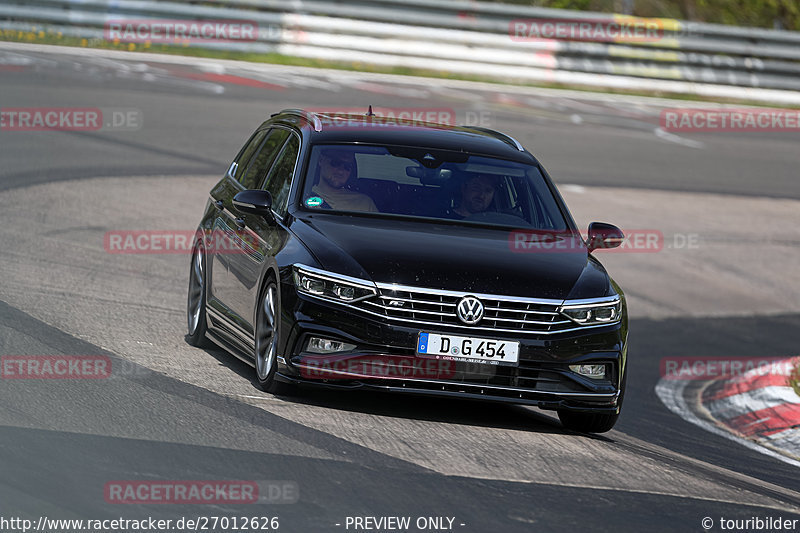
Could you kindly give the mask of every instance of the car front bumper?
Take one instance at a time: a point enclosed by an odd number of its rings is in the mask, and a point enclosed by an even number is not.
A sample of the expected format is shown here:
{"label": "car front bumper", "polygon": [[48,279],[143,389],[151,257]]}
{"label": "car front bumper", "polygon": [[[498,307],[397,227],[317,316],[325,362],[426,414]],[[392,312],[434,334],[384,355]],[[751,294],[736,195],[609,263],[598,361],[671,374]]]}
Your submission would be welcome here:
{"label": "car front bumper", "polygon": [[[348,307],[299,295],[292,287],[286,287],[283,296],[290,323],[284,325],[285,340],[277,371],[280,381],[339,389],[361,389],[433,396],[446,396],[531,405],[546,409],[563,409],[601,413],[617,413],[620,405],[622,376],[625,369],[625,329],[623,323],[550,336],[521,334],[517,336],[480,334],[475,336],[520,342],[519,361],[516,365],[500,365],[423,357],[415,352],[420,331],[457,334],[444,327],[438,330],[400,325],[361,313]],[[337,340],[357,346],[351,351],[327,354],[310,353],[306,348],[310,335]],[[608,365],[607,379],[592,379],[573,372],[568,366],[581,363],[602,363]]]}

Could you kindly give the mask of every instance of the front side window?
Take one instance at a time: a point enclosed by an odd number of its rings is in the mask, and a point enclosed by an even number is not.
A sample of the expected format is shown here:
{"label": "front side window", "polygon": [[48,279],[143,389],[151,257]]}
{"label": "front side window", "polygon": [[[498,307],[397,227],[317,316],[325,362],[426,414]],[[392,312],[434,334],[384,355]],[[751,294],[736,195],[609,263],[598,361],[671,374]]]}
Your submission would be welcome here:
{"label": "front side window", "polygon": [[364,212],[432,219],[444,219],[483,224],[555,231],[566,231],[568,225],[539,168],[533,165],[464,153],[413,147],[348,145],[315,145],[312,150],[301,199],[302,205],[305,209],[338,212]]}

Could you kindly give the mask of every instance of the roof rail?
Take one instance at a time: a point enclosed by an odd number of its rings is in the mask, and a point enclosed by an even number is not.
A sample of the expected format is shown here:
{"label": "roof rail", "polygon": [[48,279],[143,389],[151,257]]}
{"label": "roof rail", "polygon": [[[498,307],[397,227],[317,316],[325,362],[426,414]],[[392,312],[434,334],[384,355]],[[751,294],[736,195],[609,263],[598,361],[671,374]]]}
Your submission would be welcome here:
{"label": "roof rail", "polygon": [[497,131],[487,128],[473,126],[469,126],[466,128],[489,134],[502,141],[512,146],[521,152],[524,152],[524,147],[514,138],[506,134],[501,133]]}
{"label": "roof rail", "polygon": [[322,123],[320,119],[316,113],[300,109],[292,108],[284,109],[277,113],[273,113],[271,116],[273,117],[279,114],[288,114],[297,115],[307,119],[313,126],[315,131],[320,132],[322,131]]}

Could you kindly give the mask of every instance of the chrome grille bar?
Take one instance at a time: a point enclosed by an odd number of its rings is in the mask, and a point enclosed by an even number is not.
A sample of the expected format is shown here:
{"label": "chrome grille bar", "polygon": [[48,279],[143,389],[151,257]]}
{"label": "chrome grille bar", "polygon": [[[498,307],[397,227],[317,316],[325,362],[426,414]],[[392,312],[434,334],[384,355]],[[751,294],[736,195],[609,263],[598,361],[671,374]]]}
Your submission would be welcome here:
{"label": "chrome grille bar", "polygon": [[[550,334],[574,329],[574,324],[557,312],[563,300],[551,300],[460,292],[378,283],[378,298],[370,298],[356,304],[359,308],[370,313],[386,317],[391,321],[422,326],[443,326],[479,332],[494,333],[515,333]],[[456,307],[459,299],[469,294],[479,298],[485,305],[485,315],[481,322],[472,326],[464,325],[456,316]]]}

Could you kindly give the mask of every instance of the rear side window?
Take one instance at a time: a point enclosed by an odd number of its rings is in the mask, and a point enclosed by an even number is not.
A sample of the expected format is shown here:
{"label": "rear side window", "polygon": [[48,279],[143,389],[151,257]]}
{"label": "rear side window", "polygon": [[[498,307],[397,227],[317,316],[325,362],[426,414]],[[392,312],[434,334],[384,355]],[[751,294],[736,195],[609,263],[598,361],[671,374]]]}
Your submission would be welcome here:
{"label": "rear side window", "polygon": [[283,129],[275,128],[268,131],[256,154],[250,158],[245,171],[240,174],[238,181],[242,184],[245,189],[256,189],[262,181],[267,171],[270,167],[277,156],[280,148],[289,135],[288,131]]}
{"label": "rear side window", "polygon": [[233,178],[242,183],[242,179],[250,161],[264,140],[269,130],[261,130],[254,133],[230,168],[229,175]]}
{"label": "rear side window", "polygon": [[287,207],[287,201],[299,150],[300,143],[298,138],[292,135],[286,143],[279,157],[273,166],[265,183],[265,189],[270,192],[273,200],[273,209],[280,214],[285,214]]}

